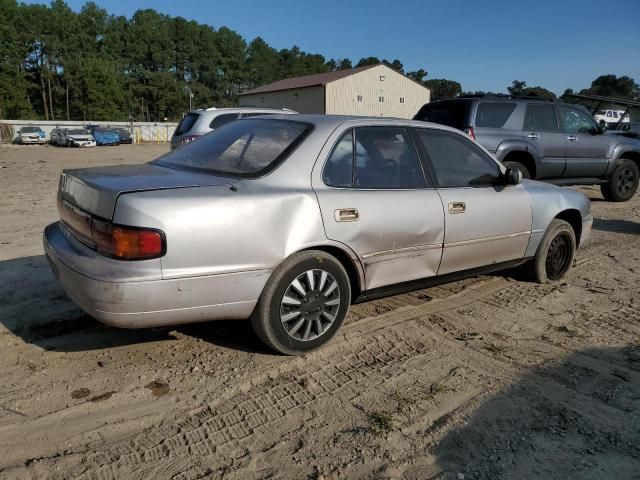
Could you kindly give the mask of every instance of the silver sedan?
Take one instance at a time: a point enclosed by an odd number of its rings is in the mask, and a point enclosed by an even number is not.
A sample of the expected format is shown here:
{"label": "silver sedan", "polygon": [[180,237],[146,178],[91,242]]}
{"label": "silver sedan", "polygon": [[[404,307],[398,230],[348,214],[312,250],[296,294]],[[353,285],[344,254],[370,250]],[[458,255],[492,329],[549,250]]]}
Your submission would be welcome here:
{"label": "silver sedan", "polygon": [[54,272],[70,297],[87,313],[105,323],[127,329],[221,319],[248,319],[262,341],[281,353],[298,354],[321,346],[335,334],[354,301],[526,263],[533,280],[550,283],[563,277],[572,264],[577,247],[589,237],[592,224],[589,199],[578,192],[523,179],[517,170],[506,169],[481,147],[460,132],[439,125],[403,120],[311,115],[275,116],[238,120],[144,165],[65,170],[61,176],[57,201],[61,220],[46,227],[43,246]]}

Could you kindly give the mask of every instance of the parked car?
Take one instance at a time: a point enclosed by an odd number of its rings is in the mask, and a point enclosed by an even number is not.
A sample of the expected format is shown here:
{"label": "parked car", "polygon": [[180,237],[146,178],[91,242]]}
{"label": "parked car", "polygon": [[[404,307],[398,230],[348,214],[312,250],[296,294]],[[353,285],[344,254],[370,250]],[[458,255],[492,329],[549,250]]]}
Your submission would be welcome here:
{"label": "parked car", "polygon": [[593,116],[595,121],[598,123],[601,128],[615,128],[619,122],[622,124],[630,124],[630,117],[628,113],[625,114],[625,110],[598,110]]}
{"label": "parked car", "polygon": [[105,127],[95,126],[89,130],[95,141],[97,146],[112,145],[117,145],[120,143],[119,138],[119,134],[115,130]]}
{"label": "parked car", "polygon": [[77,129],[62,129],[58,138],[58,144],[62,146],[73,147],[96,147],[96,141],[88,130],[75,128]]}
{"label": "parked car", "polygon": [[58,128],[55,128],[51,130],[50,134],[49,143],[52,145],[60,146],[61,144],[62,133],[62,129]]}
{"label": "parked car", "polygon": [[193,110],[188,113],[178,124],[171,139],[171,149],[175,148],[183,144],[188,143],[209,132],[229,122],[242,118],[275,114],[296,114],[297,112],[287,109],[254,108],[252,107],[241,107],[239,108],[213,108]]}
{"label": "parked car", "polygon": [[55,274],[71,298],[90,315],[107,324],[130,328],[166,325],[217,319],[250,319],[256,332],[265,343],[281,353],[298,354],[318,347],[330,339],[342,323],[352,301],[364,299],[526,263],[534,280],[545,283],[562,279],[572,264],[576,248],[589,238],[592,226],[589,200],[579,192],[533,181],[522,181],[520,170],[505,167],[464,134],[440,125],[405,120],[317,115],[281,115],[237,120],[148,164],[64,170],[59,184],[58,204],[61,220],[45,228],[44,249]]}
{"label": "parked car", "polygon": [[124,144],[132,144],[132,138],[130,133],[129,130],[123,127],[117,127],[113,129],[118,135],[119,137],[119,143]]}
{"label": "parked car", "polygon": [[560,185],[576,185],[599,184],[603,195],[608,201],[627,201],[636,193],[640,176],[640,140],[623,136],[606,134],[584,107],[539,99],[495,96],[463,97],[430,103],[423,106],[414,118],[418,120],[434,122],[450,126],[466,132],[481,145],[486,148],[508,167],[520,170],[525,178],[539,179]]}
{"label": "parked car", "polygon": [[44,144],[46,140],[45,139],[45,132],[41,128],[32,126],[25,126],[20,129],[16,139],[16,143],[23,144]]}

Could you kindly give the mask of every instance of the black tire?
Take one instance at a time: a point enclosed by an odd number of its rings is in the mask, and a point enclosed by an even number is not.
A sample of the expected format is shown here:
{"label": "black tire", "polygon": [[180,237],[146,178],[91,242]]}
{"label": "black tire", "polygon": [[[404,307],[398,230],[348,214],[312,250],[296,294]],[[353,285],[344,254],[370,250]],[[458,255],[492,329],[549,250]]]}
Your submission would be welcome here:
{"label": "black tire", "polygon": [[529,264],[530,276],[537,282],[542,284],[555,282],[562,279],[572,265],[576,250],[576,236],[572,227],[568,222],[558,219],[554,219],[550,224],[542,239],[534,257]]}
{"label": "black tire", "polygon": [[[288,355],[298,355],[316,349],[330,340],[343,323],[351,302],[351,290],[348,275],[341,263],[331,255],[319,250],[309,250],[292,255],[276,268],[269,279],[251,316],[251,323],[255,332],[264,343],[278,352]],[[294,280],[299,280],[307,294],[302,296],[294,287]],[[289,305],[286,300],[292,298],[300,303],[296,305]],[[312,289],[307,275],[310,270],[313,281]],[[326,285],[321,285],[323,272],[327,274],[324,281]],[[332,285],[332,280],[337,284],[326,296]],[[283,318],[293,315],[291,322]],[[294,331],[299,322],[303,325]],[[330,307],[327,302],[337,302]]]}
{"label": "black tire", "polygon": [[640,178],[640,170],[637,164],[632,160],[626,159],[622,159],[615,168],[611,176],[606,184],[601,185],[601,191],[605,200],[615,202],[622,202],[627,201],[633,197],[637,190]]}
{"label": "black tire", "polygon": [[505,161],[503,163],[505,167],[519,170],[521,172],[524,179],[532,179],[531,174],[527,167],[523,164],[519,162],[515,161]]}

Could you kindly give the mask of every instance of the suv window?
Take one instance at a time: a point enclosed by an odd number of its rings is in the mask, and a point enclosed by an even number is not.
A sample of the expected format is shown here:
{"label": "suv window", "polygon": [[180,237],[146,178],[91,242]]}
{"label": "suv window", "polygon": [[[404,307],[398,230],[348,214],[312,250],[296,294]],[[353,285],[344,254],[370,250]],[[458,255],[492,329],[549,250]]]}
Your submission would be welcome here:
{"label": "suv window", "polygon": [[564,133],[590,133],[597,130],[597,126],[594,120],[589,115],[582,111],[577,109],[566,107],[560,107],[560,115]]}
{"label": "suv window", "polygon": [[422,168],[414,146],[406,129],[397,127],[359,127],[344,134],[339,141],[329,157],[323,171],[323,180],[328,186],[370,189],[410,189],[425,188],[426,184]]}
{"label": "suv window", "polygon": [[195,113],[188,113],[180,122],[176,128],[174,135],[181,135],[188,132],[192,128],[199,116],[199,114]]}
{"label": "suv window", "polygon": [[238,119],[239,115],[238,113],[234,113],[230,114],[222,114],[217,116],[213,118],[209,125],[209,128],[214,129],[218,128],[234,120]]}
{"label": "suv window", "polygon": [[530,104],[527,108],[523,130],[528,131],[537,131],[558,132],[559,130],[553,105],[548,105]]}
{"label": "suv window", "polygon": [[254,117],[259,116],[270,115],[273,113],[263,112],[248,112],[250,113],[246,113],[242,114],[242,117],[245,118]]}
{"label": "suv window", "polygon": [[189,143],[162,156],[151,163],[182,170],[195,170],[215,174],[250,178],[259,176],[275,168],[306,136],[313,129],[309,124],[295,121],[256,119],[248,119],[230,123],[202,137],[198,141]]}
{"label": "suv window", "polygon": [[470,119],[469,112],[471,104],[470,100],[450,100],[448,101],[441,101],[427,104],[423,106],[414,118],[415,120],[426,121],[446,125],[461,130],[463,130],[470,125]]}
{"label": "suv window", "polygon": [[502,128],[513,112],[516,106],[516,103],[493,102],[494,103],[485,102],[481,102],[478,106],[476,114],[475,123],[475,127]]}
{"label": "suv window", "polygon": [[431,129],[417,129],[418,135],[427,153],[429,159],[440,187],[446,188],[453,187],[476,187],[493,185],[499,177],[501,172],[497,164],[480,149],[469,139],[461,135],[450,132]]}

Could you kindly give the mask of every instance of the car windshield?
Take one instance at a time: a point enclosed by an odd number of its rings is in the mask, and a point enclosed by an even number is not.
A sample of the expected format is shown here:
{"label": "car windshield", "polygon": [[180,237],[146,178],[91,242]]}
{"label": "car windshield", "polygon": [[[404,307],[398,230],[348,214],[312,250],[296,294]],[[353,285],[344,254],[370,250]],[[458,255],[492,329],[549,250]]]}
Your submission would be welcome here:
{"label": "car windshield", "polygon": [[23,133],[36,133],[40,131],[41,130],[37,127],[25,127],[20,131]]}
{"label": "car windshield", "polygon": [[166,154],[152,163],[171,168],[204,171],[224,175],[242,177],[255,177],[272,169],[282,160],[301,142],[311,129],[310,125],[295,121],[268,119],[249,119],[229,123],[198,139]]}
{"label": "car windshield", "polygon": [[107,128],[96,128],[92,131],[102,133],[112,133],[112,130],[111,130]]}
{"label": "car windshield", "polygon": [[72,135],[89,135],[89,133],[87,130],[81,129],[73,129],[67,131],[67,134]]}

